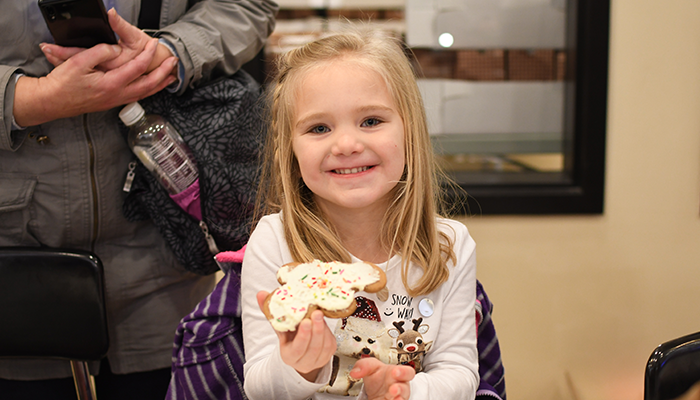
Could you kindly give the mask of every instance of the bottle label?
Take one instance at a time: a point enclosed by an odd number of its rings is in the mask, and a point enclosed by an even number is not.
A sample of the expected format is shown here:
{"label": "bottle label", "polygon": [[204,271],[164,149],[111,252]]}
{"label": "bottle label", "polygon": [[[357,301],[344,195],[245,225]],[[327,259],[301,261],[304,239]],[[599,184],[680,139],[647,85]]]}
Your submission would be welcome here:
{"label": "bottle label", "polygon": [[149,153],[155,164],[159,165],[163,173],[176,192],[180,192],[190,186],[198,176],[195,165],[190,162],[191,156],[184,147],[174,140],[171,136],[166,134],[159,138],[149,149]]}

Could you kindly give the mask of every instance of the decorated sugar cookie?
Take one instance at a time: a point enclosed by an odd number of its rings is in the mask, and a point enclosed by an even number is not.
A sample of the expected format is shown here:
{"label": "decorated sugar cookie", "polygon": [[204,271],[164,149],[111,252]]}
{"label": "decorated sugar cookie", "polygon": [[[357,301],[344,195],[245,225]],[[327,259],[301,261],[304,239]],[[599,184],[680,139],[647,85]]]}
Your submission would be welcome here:
{"label": "decorated sugar cookie", "polygon": [[308,263],[293,263],[282,266],[277,273],[277,278],[281,286],[269,294],[265,300],[263,310],[275,330],[282,332],[295,330],[299,323],[316,309],[323,311],[324,315],[331,318],[343,318],[352,314],[356,307],[354,296],[355,292],[363,290],[372,293],[380,290],[386,286],[386,276],[383,270],[372,263],[360,262],[355,263],[325,262],[315,260]]}

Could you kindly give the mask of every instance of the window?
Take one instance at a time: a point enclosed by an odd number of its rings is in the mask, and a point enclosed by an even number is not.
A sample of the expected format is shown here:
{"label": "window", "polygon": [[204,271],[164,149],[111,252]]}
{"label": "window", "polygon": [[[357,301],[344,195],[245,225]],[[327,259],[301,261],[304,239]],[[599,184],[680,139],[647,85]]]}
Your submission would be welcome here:
{"label": "window", "polygon": [[267,47],[267,58],[339,27],[343,22],[339,17],[370,20],[380,28],[390,30],[401,36],[413,52],[436,151],[443,166],[468,195],[450,193],[463,214],[599,214],[603,212],[604,187],[609,21],[609,0],[592,1],[576,0],[434,0],[316,1],[313,9],[304,0],[279,1],[281,8],[277,27]]}

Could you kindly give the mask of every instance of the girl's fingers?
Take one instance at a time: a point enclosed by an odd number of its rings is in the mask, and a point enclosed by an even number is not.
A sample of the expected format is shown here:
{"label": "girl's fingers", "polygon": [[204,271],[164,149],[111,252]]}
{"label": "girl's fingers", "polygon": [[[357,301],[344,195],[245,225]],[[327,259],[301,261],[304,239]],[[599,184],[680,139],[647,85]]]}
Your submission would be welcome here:
{"label": "girl's fingers", "polygon": [[262,312],[264,309],[264,302],[269,293],[265,291],[259,291],[256,295],[256,297],[259,307],[261,310]]}
{"label": "girl's fingers", "polygon": [[299,361],[306,356],[309,349],[312,338],[313,324],[309,319],[305,319],[298,325],[295,337],[290,349],[291,351],[291,355],[295,360]]}
{"label": "girl's fingers", "polygon": [[415,375],[415,369],[408,366],[400,365],[395,368],[391,373],[393,378],[400,382],[407,382],[413,379]]}
{"label": "girl's fingers", "polygon": [[321,345],[316,347],[316,349],[319,353],[318,356],[322,356],[326,346],[326,342],[324,332],[326,326],[325,322],[323,318],[323,313],[317,310],[312,313],[311,317],[312,325],[312,333],[313,337],[322,340]]}
{"label": "girl's fingers", "polygon": [[401,391],[400,384],[394,384],[389,387],[389,395],[391,399],[395,399],[401,395]]}
{"label": "girl's fingers", "polygon": [[[265,291],[259,291],[256,295],[256,299],[258,303],[260,310],[264,312],[264,303],[269,293]],[[293,340],[293,336],[289,336],[289,332],[279,332],[275,330],[275,332],[279,338],[281,345],[285,345],[287,342],[291,342]]]}
{"label": "girl's fingers", "polygon": [[394,383],[389,389],[389,398],[396,400],[401,400],[410,398],[410,386],[406,383]]}
{"label": "girl's fingers", "polygon": [[325,321],[321,312],[320,322],[322,327],[325,331],[323,335],[325,339],[324,343],[324,347],[321,353],[322,361],[326,361],[336,352],[338,344],[335,335],[330,330],[327,325]]}
{"label": "girl's fingers", "polygon": [[351,378],[358,380],[372,374],[382,367],[383,363],[375,358],[371,357],[369,358],[364,358],[357,361],[354,366],[350,373]]}
{"label": "girl's fingers", "polygon": [[313,329],[312,333],[314,338],[314,346],[310,350],[315,351],[315,364],[322,364],[326,362],[330,356],[334,353],[337,346],[335,339],[332,335],[329,336],[326,331],[328,330],[327,326],[325,322],[323,312],[317,310],[312,313],[311,317]]}
{"label": "girl's fingers", "polygon": [[[279,338],[283,361],[296,369],[305,371],[317,369],[319,363],[325,364],[335,351],[336,345],[331,333],[326,332],[328,329],[321,311],[316,310],[312,313],[310,318],[304,319],[297,327],[296,331],[290,332],[276,332]],[[261,310],[263,310],[265,300],[269,292],[261,291],[256,294],[256,299]]]}

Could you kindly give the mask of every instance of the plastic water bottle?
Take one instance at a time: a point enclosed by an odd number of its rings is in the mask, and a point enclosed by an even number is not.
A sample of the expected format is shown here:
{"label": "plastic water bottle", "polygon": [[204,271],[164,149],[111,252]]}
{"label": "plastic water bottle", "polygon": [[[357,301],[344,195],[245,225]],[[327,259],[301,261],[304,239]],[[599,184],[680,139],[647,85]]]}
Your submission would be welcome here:
{"label": "plastic water bottle", "polygon": [[181,193],[197,181],[198,173],[195,159],[191,151],[175,128],[161,116],[152,114],[146,115],[144,110],[137,101],[125,106],[119,113],[119,117],[130,129],[128,136],[128,145],[146,168],[150,171],[167,190],[172,196]]}

